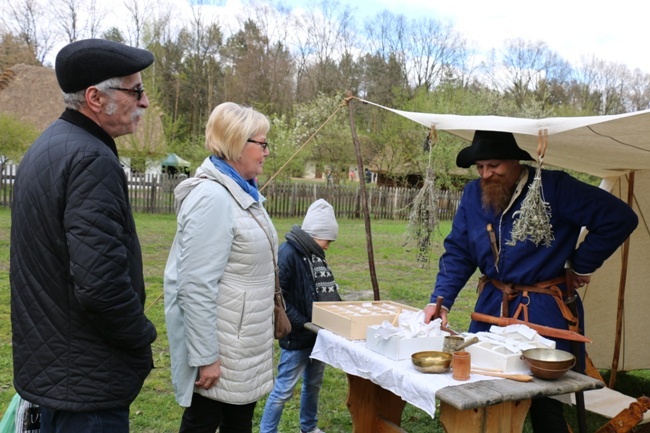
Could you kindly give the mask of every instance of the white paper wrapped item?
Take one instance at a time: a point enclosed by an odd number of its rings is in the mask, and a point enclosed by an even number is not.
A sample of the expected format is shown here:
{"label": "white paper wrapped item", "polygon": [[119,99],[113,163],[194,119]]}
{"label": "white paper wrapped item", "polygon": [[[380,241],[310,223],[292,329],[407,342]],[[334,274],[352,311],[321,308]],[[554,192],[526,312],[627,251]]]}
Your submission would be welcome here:
{"label": "white paper wrapped item", "polygon": [[449,333],[441,330],[441,319],[432,320],[429,324],[424,324],[424,312],[420,311],[403,311],[398,317],[396,327],[386,320],[379,325],[368,326],[366,340],[367,348],[395,360],[408,359],[415,352],[431,350],[441,351],[444,339]]}
{"label": "white paper wrapped item", "polygon": [[479,367],[499,370],[507,373],[516,372],[528,372],[528,367],[521,358],[521,353],[525,350],[533,348],[555,348],[555,341],[540,336],[535,330],[522,324],[517,324],[504,327],[492,326],[489,332],[477,332],[479,342],[465,349],[472,355],[472,364]]}

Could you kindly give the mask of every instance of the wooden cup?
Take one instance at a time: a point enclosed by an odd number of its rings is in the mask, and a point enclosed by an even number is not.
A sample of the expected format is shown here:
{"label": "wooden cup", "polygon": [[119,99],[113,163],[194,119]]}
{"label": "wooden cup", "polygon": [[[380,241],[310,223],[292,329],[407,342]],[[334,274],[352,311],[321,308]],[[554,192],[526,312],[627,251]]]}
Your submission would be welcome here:
{"label": "wooden cup", "polygon": [[452,354],[452,361],[451,365],[452,371],[452,378],[455,380],[464,381],[470,379],[471,363],[471,357],[469,352],[463,351],[457,351]]}

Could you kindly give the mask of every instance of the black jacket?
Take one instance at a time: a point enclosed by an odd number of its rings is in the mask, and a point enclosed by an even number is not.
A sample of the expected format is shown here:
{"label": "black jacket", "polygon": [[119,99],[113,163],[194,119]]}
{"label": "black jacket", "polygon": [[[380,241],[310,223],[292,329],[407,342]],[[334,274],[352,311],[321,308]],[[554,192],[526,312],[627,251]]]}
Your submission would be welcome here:
{"label": "black jacket", "polygon": [[304,324],[311,321],[312,313],[312,304],[315,299],[315,284],[309,260],[306,253],[301,250],[299,246],[290,241],[286,241],[279,247],[278,260],[280,284],[287,306],[286,311],[292,325],[292,330],[289,335],[279,340],[280,347],[289,350],[296,350],[310,348],[314,346],[317,334],[305,328]]}
{"label": "black jacket", "polygon": [[137,395],[152,366],[151,343],[156,339],[156,329],[143,313],[145,295],[141,251],[128,198],[126,176],[118,158],[114,141],[97,125],[77,111],[66,110],[61,117],[48,127],[27,151],[19,166],[15,182],[12,215],[10,263],[12,339],[14,364],[14,387],[24,399],[55,410],[85,411],[128,407]]}

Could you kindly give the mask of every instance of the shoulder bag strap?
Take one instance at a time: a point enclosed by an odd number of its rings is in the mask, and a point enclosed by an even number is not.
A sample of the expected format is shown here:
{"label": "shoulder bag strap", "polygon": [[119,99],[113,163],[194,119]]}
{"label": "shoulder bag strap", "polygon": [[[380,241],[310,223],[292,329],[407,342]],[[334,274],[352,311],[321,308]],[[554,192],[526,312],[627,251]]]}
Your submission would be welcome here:
{"label": "shoulder bag strap", "polygon": [[273,260],[275,277],[275,286],[276,290],[280,290],[279,277],[279,271],[276,260],[275,253],[272,240],[267,231],[260,222],[250,210],[251,209],[247,209],[247,211],[264,232],[270,245]]}

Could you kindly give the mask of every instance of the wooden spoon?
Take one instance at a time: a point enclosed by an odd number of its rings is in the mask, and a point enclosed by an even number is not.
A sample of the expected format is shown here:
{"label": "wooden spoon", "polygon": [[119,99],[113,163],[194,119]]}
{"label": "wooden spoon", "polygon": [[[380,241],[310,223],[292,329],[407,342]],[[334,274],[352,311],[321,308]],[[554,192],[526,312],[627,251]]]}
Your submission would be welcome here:
{"label": "wooden spoon", "polygon": [[533,378],[531,375],[521,374],[498,373],[494,372],[490,372],[475,370],[471,370],[471,373],[487,376],[499,377],[513,380],[523,382],[529,382],[533,380]]}

